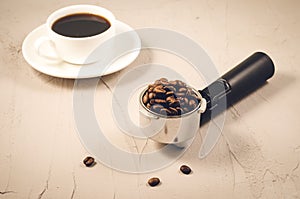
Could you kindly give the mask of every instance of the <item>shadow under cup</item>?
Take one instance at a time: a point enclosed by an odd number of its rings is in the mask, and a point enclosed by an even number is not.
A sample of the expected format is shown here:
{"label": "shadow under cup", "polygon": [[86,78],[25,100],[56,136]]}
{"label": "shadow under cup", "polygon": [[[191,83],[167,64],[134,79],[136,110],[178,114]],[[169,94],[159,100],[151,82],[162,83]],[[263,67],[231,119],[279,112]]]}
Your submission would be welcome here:
{"label": "shadow under cup", "polygon": [[[111,39],[115,33],[115,17],[111,12],[104,8],[98,6],[88,5],[75,5],[62,8],[54,12],[48,17],[46,25],[49,39],[53,42],[56,53],[64,61],[74,64],[88,64],[96,62],[100,60],[113,50],[114,44],[113,40]],[[103,29],[103,24],[108,24],[110,25]],[[96,32],[94,31],[101,29],[103,31]],[[82,28],[78,28],[81,23]],[[110,39],[112,41],[105,42]]]}
{"label": "shadow under cup", "polygon": [[193,89],[194,92],[201,100],[197,107],[192,111],[182,115],[169,116],[156,113],[147,108],[143,102],[143,97],[148,88],[145,88],[141,93],[139,97],[139,106],[140,124],[141,128],[147,128],[147,131],[145,132],[146,136],[155,141],[160,143],[167,144],[173,144],[180,147],[184,147],[188,145],[197,132],[200,126],[200,121],[201,113],[205,112],[206,106],[206,101],[196,89]]}

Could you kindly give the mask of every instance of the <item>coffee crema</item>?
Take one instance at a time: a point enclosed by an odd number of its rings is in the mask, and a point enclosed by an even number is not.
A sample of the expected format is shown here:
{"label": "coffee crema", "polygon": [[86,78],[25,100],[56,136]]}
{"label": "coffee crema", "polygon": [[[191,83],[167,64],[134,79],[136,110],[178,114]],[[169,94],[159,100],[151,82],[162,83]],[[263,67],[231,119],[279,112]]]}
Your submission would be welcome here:
{"label": "coffee crema", "polygon": [[57,33],[64,36],[77,38],[88,37],[100,34],[104,32],[109,29],[111,25],[109,21],[105,18],[101,16],[93,14],[87,13],[77,13],[79,14],[74,14],[68,15],[58,19],[54,22],[52,26],[52,30]]}

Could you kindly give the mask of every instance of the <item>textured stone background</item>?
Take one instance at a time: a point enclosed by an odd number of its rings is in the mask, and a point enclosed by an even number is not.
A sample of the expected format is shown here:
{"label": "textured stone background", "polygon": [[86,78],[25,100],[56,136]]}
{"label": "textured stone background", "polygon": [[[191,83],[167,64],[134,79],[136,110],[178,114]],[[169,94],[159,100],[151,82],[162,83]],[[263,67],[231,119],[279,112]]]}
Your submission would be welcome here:
{"label": "textured stone background", "polygon": [[[230,0],[225,1],[211,0],[185,0],[127,1],[115,0],[105,1],[53,0],[49,1],[27,0],[1,0],[0,5],[0,92],[0,198],[127,198],[278,198],[300,198],[300,170],[299,166],[300,150],[299,100],[300,92],[300,56],[300,24],[299,1],[295,0],[259,0],[246,1]],[[87,153],[80,142],[75,129],[72,107],[72,90],[74,81],[50,77],[34,70],[25,61],[22,55],[21,46],[26,35],[35,28],[44,23],[48,15],[55,10],[64,6],[81,3],[88,3],[105,7],[111,10],[118,19],[129,24],[134,28],[151,27],[170,29],[184,34],[200,44],[207,51],[221,75],[258,49],[264,51],[271,56],[276,65],[276,75],[265,86],[228,110],[222,136],[213,151],[204,159],[198,159],[198,151],[208,126],[202,127],[192,146],[183,157],[178,160],[171,166],[157,172],[137,175],[118,172],[98,163],[94,168],[85,168],[81,162]],[[95,107],[103,107],[103,112],[111,112],[107,104],[111,103],[111,93],[107,87],[113,88],[119,77],[131,68],[140,64],[152,62],[171,65],[180,71],[185,63],[173,55],[156,51],[144,50],[137,60],[124,70],[102,78],[108,87],[100,82],[97,90]],[[127,150],[141,153],[146,149],[151,147],[150,141],[140,141],[124,135],[107,135],[117,145]],[[146,185],[147,179],[153,176],[159,176],[163,182],[159,187],[151,188]],[[189,164],[194,172],[189,176],[184,176],[177,171],[182,162]],[[105,120],[109,131],[114,132],[113,120],[97,109],[99,120]],[[193,79],[191,83],[196,84],[201,88],[205,86],[204,82]],[[187,70],[186,75],[194,75]]]}

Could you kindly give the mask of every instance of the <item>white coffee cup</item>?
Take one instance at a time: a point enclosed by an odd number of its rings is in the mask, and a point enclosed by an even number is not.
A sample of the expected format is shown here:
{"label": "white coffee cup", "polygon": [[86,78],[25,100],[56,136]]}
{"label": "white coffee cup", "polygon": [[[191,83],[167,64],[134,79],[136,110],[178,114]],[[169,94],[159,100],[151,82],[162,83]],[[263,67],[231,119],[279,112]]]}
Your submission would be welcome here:
{"label": "white coffee cup", "polygon": [[[108,10],[104,8],[98,6],[92,5],[73,5],[71,6],[65,7],[55,11],[49,16],[46,22],[47,35],[41,37],[36,40],[35,45],[36,50],[39,55],[47,60],[54,61],[59,59],[73,64],[86,64],[93,63],[101,59],[101,55],[94,54],[95,49],[110,38],[114,36],[115,32],[115,18],[113,14]],[[76,14],[81,14],[84,13],[97,15],[107,19],[110,24],[109,28],[103,32],[93,36],[79,37],[74,37],[64,36],[55,32],[52,28],[53,24],[59,19],[66,16]],[[43,45],[48,45],[50,44],[52,52],[45,52],[40,50]],[[113,42],[110,43],[113,45]]]}

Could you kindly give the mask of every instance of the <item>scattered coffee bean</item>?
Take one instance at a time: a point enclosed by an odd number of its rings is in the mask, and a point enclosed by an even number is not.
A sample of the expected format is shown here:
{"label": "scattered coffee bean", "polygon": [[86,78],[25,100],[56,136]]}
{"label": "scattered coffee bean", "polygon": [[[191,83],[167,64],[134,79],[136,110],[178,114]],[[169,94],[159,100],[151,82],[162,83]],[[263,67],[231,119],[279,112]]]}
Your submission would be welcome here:
{"label": "scattered coffee bean", "polygon": [[148,181],[148,184],[152,187],[156,186],[160,183],[160,179],[156,177],[152,177],[154,178],[150,178]]}
{"label": "scattered coffee bean", "polygon": [[186,165],[182,165],[180,168],[180,171],[185,174],[187,175],[191,173],[191,168]]}
{"label": "scattered coffee bean", "polygon": [[95,161],[93,157],[87,156],[89,157],[86,157],[83,161],[84,164],[88,167],[90,167],[94,165]]}
{"label": "scattered coffee bean", "polygon": [[[185,83],[179,80],[169,81],[165,78],[160,79],[155,81],[154,84],[150,84],[142,97],[142,101],[147,108],[157,113],[169,116],[180,115],[193,111],[197,107],[201,101],[201,96],[198,96],[194,90],[186,85]],[[155,106],[159,104],[161,106]]]}

